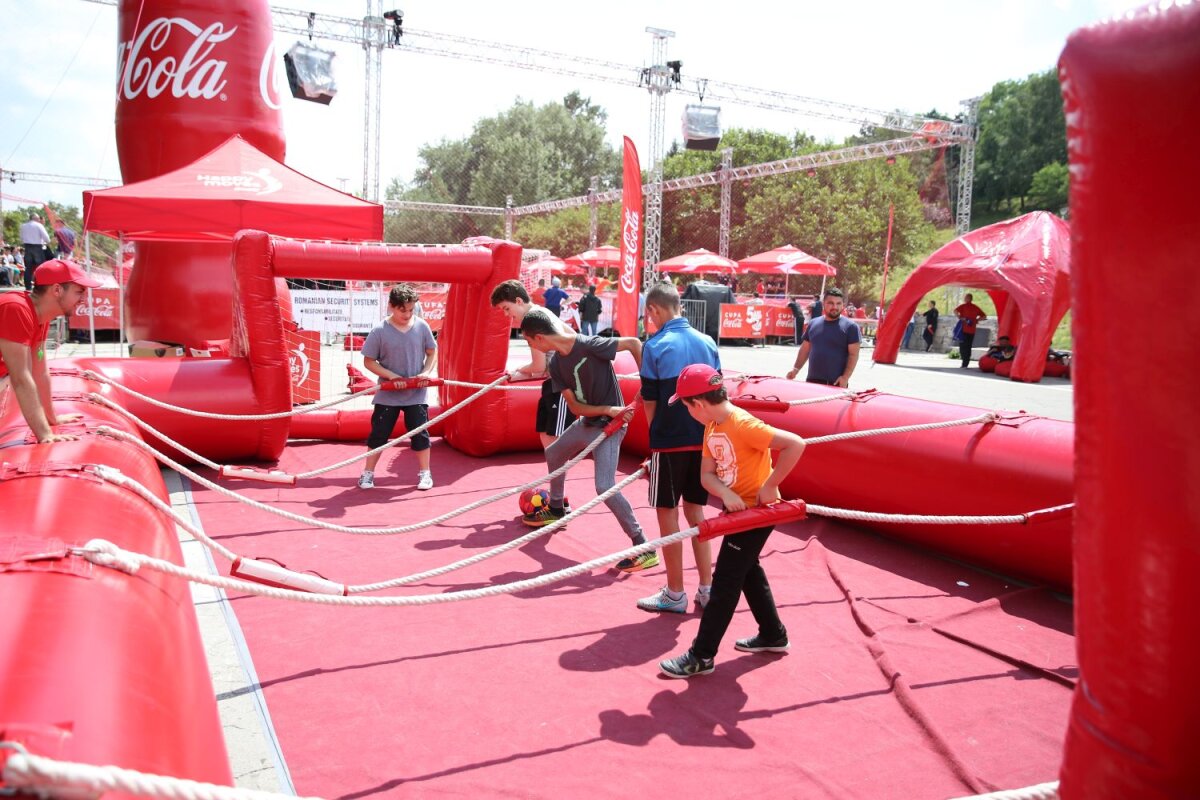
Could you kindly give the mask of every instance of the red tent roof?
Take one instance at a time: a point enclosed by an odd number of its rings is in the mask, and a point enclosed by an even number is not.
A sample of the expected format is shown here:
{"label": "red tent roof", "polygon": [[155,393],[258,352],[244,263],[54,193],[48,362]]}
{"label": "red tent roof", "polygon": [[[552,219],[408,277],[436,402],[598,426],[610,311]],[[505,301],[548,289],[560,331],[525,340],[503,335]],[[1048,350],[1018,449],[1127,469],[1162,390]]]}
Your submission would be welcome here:
{"label": "red tent roof", "polygon": [[698,249],[660,262],[655,267],[657,271],[667,273],[701,274],[708,273],[733,273],[737,269],[738,263],[703,248]]}
{"label": "red tent roof", "polygon": [[753,255],[738,261],[738,272],[742,274],[800,274],[834,276],[837,272],[834,267],[791,245],[787,245]]}
{"label": "red tent roof", "polygon": [[619,268],[621,264],[620,248],[609,245],[603,245],[565,259],[566,263],[573,266],[597,268]]}
{"label": "red tent roof", "polygon": [[1070,234],[1067,223],[1051,213],[1039,211],[972,231],[941,247],[913,272],[897,294],[879,331],[873,359],[879,363],[895,363],[903,333],[920,299],[932,289],[948,284],[986,289],[995,302],[1000,318],[1000,333],[1009,333],[1018,347],[1011,374],[1013,380],[1035,382],[1041,379],[1054,332],[1069,307]]}
{"label": "red tent roof", "polygon": [[256,229],[283,236],[345,240],[381,240],[383,231],[383,207],[323,185],[266,155],[237,135],[191,164],[151,179],[108,189],[84,192],[84,230],[138,240],[181,241],[230,241],[240,229]]}

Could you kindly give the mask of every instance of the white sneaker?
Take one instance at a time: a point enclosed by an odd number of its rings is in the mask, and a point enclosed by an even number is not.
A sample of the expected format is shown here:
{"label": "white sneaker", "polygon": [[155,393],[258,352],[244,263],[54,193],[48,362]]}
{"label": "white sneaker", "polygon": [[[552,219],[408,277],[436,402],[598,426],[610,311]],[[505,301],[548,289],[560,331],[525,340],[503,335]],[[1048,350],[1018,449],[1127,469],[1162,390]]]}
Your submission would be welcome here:
{"label": "white sneaker", "polygon": [[375,488],[374,477],[374,472],[372,471],[364,470],[361,474],[357,484],[359,489],[371,489]]}
{"label": "white sneaker", "polygon": [[427,490],[432,489],[434,484],[430,470],[423,470],[418,472],[418,477],[417,490]]}
{"label": "white sneaker", "polygon": [[705,587],[701,586],[697,590],[694,597],[694,603],[696,610],[702,613],[711,598],[711,586]]}

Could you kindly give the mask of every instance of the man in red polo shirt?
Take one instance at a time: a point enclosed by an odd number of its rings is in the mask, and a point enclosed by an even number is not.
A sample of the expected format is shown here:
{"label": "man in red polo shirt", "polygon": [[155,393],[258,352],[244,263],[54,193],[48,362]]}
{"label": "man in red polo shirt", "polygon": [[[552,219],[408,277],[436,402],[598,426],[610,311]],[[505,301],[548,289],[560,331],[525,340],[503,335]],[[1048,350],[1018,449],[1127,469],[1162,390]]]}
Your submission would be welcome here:
{"label": "man in red polo shirt", "polygon": [[77,414],[56,415],[51,401],[49,370],[45,359],[44,346],[49,322],[61,315],[70,315],[84,298],[86,289],[99,287],[100,283],[87,275],[77,264],[54,258],[40,265],[33,275],[33,289],[29,292],[10,292],[0,296],[0,402],[4,402],[10,385],[25,419],[39,443],[76,440],[77,436],[53,433],[52,426],[75,421],[82,416]]}
{"label": "man in red polo shirt", "polygon": [[973,302],[973,296],[969,293],[964,296],[964,303],[955,308],[955,313],[962,321],[960,351],[962,358],[961,368],[968,368],[971,358],[974,337],[977,329],[977,322],[987,318],[986,314],[977,306]]}

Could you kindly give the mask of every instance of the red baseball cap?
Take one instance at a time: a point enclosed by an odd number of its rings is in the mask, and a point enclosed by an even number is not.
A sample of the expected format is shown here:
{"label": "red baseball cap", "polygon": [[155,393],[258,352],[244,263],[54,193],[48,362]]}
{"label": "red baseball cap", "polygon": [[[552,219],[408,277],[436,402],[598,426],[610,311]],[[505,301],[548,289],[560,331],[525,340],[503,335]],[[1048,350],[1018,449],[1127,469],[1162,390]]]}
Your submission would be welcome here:
{"label": "red baseball cap", "polygon": [[73,262],[61,259],[53,259],[43,263],[36,268],[34,275],[34,284],[39,286],[50,285],[72,282],[87,288],[100,288],[101,282],[89,276],[83,269]]}
{"label": "red baseball cap", "polygon": [[702,395],[722,385],[723,379],[719,371],[713,367],[706,364],[693,364],[685,367],[681,372],[677,380],[676,393],[670,397],[669,403],[675,403],[682,398],[688,398]]}

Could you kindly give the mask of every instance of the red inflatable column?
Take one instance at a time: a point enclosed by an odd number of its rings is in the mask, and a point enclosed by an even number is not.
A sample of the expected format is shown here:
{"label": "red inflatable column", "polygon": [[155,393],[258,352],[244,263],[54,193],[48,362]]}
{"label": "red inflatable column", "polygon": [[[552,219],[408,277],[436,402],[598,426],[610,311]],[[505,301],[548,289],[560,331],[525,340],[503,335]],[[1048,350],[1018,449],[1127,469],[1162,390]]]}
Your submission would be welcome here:
{"label": "red inflatable column", "polygon": [[[125,182],[143,180],[185,166],[237,133],[272,157],[282,160],[285,152],[270,14],[265,0],[121,0],[119,10],[120,65],[118,78],[116,120],[118,153]],[[231,324],[230,246],[224,244],[138,243],[135,268],[127,291],[127,326],[131,338],[186,343],[229,337]]]}
{"label": "red inflatable column", "polygon": [[[1193,296],[1200,240],[1200,162],[1195,153],[1200,129],[1200,4],[1148,7],[1131,18],[1078,31],[1070,40],[1060,61],[1070,155],[1075,351],[1077,510],[1075,557],[1077,637],[1081,675],[1072,710],[1060,786],[1063,798],[1194,798],[1200,783],[1200,750],[1195,729],[1200,697],[1200,641],[1195,634],[1200,598],[1200,506],[1195,499],[1200,476],[1200,428],[1194,418],[1197,394],[1196,365],[1200,358],[1200,307]],[[1114,325],[1113,309],[1132,304],[1139,311]],[[1170,319],[1156,319],[1151,310],[1171,302]]]}
{"label": "red inflatable column", "polygon": [[[491,290],[502,281],[515,278],[519,275],[522,247],[511,242],[490,241],[483,243],[492,250],[493,274],[480,283],[453,283],[448,294],[446,323],[440,336],[438,373],[445,379],[488,384],[503,374],[509,346],[510,325],[507,319],[490,305]],[[510,412],[515,408],[525,408],[514,392],[494,391],[477,400],[465,413],[453,415],[445,421],[444,435],[448,443],[459,451],[476,456],[489,455],[511,446],[513,441],[522,439],[520,428],[530,422],[520,414],[515,420]],[[465,387],[443,386],[439,391],[439,398],[444,409],[463,400],[476,390]]]}

